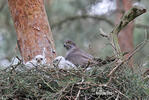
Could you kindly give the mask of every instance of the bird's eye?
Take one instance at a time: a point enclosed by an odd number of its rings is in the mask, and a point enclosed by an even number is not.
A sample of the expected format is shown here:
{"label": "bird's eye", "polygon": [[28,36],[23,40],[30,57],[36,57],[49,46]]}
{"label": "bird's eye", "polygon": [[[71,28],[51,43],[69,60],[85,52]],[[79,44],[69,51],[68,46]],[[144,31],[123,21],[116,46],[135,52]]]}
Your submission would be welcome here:
{"label": "bird's eye", "polygon": [[68,41],[66,43],[68,44],[72,41]]}
{"label": "bird's eye", "polygon": [[58,61],[58,59],[57,59],[53,61],[53,63],[57,63]]}

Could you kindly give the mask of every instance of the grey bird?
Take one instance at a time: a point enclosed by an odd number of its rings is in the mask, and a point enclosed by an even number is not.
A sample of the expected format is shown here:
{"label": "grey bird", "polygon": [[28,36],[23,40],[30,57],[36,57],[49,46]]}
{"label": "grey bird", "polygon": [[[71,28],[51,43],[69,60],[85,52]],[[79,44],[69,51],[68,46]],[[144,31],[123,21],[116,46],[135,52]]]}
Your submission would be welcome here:
{"label": "grey bird", "polygon": [[85,66],[86,65],[87,67],[88,64],[95,63],[94,59],[93,61],[94,57],[93,56],[89,54],[77,47],[75,43],[74,42],[70,40],[66,40],[64,43],[64,47],[65,47],[67,51],[65,59],[71,62],[77,66],[81,65],[79,66]]}

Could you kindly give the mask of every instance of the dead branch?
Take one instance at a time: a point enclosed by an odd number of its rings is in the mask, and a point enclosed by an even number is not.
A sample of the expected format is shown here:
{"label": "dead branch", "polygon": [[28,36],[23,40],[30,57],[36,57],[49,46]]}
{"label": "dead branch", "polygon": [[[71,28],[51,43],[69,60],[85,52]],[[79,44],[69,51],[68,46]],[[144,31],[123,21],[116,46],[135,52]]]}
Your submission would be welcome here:
{"label": "dead branch", "polygon": [[132,7],[129,11],[125,13],[121,20],[119,24],[117,25],[116,26],[111,33],[116,34],[118,35],[119,33],[126,25],[137,17],[141,15],[146,12],[146,9],[139,6],[136,6]]}
{"label": "dead branch", "polygon": [[128,59],[125,59],[122,61],[114,68],[112,70],[108,75],[108,77],[112,76],[116,71],[117,69],[118,71],[118,68],[129,60],[130,60],[131,57],[144,47],[144,45],[148,42],[147,31],[145,33],[145,37],[144,41],[137,45],[136,47],[130,54],[127,58]]}
{"label": "dead branch", "polygon": [[[119,33],[126,25],[137,17],[141,15],[146,12],[146,9],[139,6],[136,6],[132,7],[129,11],[125,13],[121,19],[122,20],[118,23],[120,24],[117,24],[114,28],[111,33],[111,40],[113,44],[116,49],[115,53],[116,51],[116,55],[118,53],[119,54],[121,54],[120,45],[119,47],[118,39],[118,35]],[[121,55],[117,55],[117,56],[121,57]]]}
{"label": "dead branch", "polygon": [[69,17],[62,20],[56,23],[52,24],[51,28],[62,26],[62,24],[63,24],[69,21],[72,21],[80,19],[89,19],[89,18],[94,20],[103,21],[107,22],[110,26],[114,26],[114,23],[110,20],[105,17],[106,16],[101,16],[95,15],[97,16],[93,15],[77,15],[75,16]]}
{"label": "dead branch", "polygon": [[141,24],[135,24],[135,27],[138,28],[142,28],[146,29],[149,28],[149,25]]}

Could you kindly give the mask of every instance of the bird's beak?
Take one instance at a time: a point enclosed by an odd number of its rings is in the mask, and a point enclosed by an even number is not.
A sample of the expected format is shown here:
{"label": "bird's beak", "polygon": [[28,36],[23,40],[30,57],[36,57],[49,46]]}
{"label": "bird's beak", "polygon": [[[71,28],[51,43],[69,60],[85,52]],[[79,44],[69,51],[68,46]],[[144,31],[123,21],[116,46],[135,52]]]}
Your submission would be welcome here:
{"label": "bird's beak", "polygon": [[56,64],[57,61],[55,60],[53,60],[53,64]]}
{"label": "bird's beak", "polygon": [[64,43],[64,47],[66,47],[66,43]]}
{"label": "bird's beak", "polygon": [[66,44],[68,43],[64,43],[64,48],[65,46],[66,50],[69,50],[71,48]]}
{"label": "bird's beak", "polygon": [[64,46],[65,47],[66,47],[65,43]]}

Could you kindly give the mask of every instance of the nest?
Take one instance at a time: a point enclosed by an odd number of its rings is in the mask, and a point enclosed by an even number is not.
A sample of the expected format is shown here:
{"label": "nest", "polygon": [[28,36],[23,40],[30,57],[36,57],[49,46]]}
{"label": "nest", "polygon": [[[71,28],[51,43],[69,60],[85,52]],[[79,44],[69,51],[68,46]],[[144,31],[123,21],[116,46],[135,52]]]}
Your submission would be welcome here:
{"label": "nest", "polygon": [[114,100],[118,99],[122,100],[141,99],[146,99],[148,98],[147,94],[148,88],[148,84],[142,78],[141,74],[136,73],[131,71],[127,65],[128,64],[123,64],[115,73],[112,77],[107,76],[114,67],[113,63],[102,66],[103,67],[93,66],[90,70],[86,70],[81,68],[77,70],[66,70],[55,68],[51,68],[51,66],[38,66],[35,68],[28,70],[22,63],[16,64],[18,65],[8,67],[8,68],[0,71],[0,95],[1,99],[12,100],[16,99],[17,100],[71,100]]}

